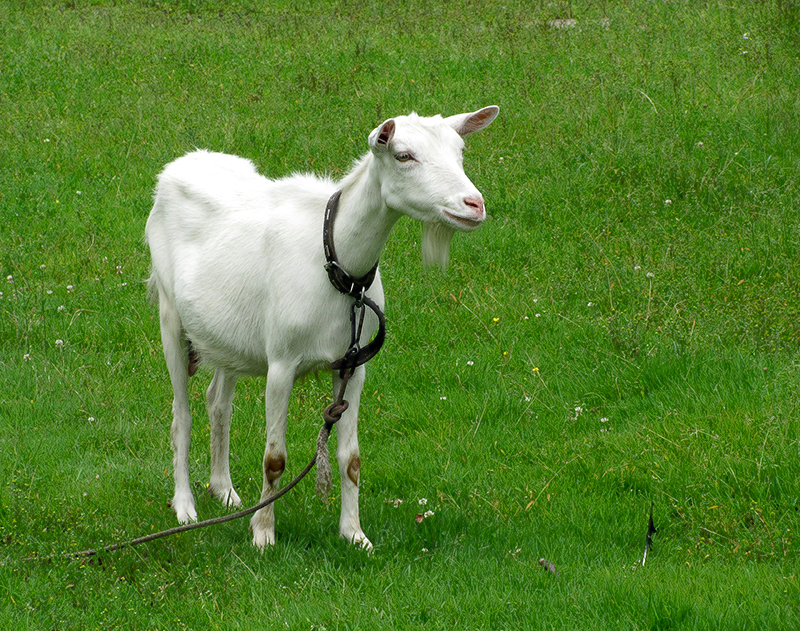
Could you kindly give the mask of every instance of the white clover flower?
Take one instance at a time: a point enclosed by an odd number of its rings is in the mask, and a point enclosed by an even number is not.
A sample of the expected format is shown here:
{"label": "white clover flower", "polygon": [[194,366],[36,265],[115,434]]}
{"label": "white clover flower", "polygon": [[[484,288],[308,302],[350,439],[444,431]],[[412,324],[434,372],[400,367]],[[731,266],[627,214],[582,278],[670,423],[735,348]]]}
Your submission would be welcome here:
{"label": "white clover flower", "polygon": [[664,205],[667,206],[671,205],[672,204],[672,200],[671,199],[667,199],[664,201]]}
{"label": "white clover flower", "polygon": [[435,511],[429,510],[423,514],[424,519],[432,516],[436,513],[433,512]]}
{"label": "white clover flower", "polygon": [[64,341],[60,339],[57,339],[55,342],[55,346],[59,348],[63,347],[64,343]]}
{"label": "white clover flower", "polygon": [[646,277],[649,278],[654,278],[654,273],[652,272],[647,272]]}
{"label": "white clover flower", "polygon": [[31,360],[31,357],[29,353],[25,353],[23,356],[23,361],[27,361],[26,362]]}
{"label": "white clover flower", "polygon": [[65,305],[60,305],[57,309],[58,312],[61,312],[66,309]]}
{"label": "white clover flower", "polygon": [[423,506],[427,504],[428,500],[427,498],[420,498],[418,501],[419,505]]}
{"label": "white clover flower", "polygon": [[66,289],[67,289],[68,292],[73,292],[74,290],[74,286],[72,285],[67,285]]}
{"label": "white clover flower", "polygon": [[469,360],[465,363],[469,366],[473,366],[474,365],[474,361],[473,360]]}

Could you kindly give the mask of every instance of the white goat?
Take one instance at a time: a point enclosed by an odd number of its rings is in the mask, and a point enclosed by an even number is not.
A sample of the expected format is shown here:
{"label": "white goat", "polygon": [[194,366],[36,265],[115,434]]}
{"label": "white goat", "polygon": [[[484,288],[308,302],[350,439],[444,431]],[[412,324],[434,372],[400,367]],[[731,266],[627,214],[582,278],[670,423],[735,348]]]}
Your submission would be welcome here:
{"label": "white goat", "polygon": [[[169,164],[160,175],[145,233],[152,257],[151,296],[158,299],[163,347],[174,394],[172,432],[175,490],[172,505],[181,524],[197,519],[188,470],[191,422],[188,397],[189,353],[216,369],[206,396],[210,420],[211,472],[209,491],[229,507],[242,503],[232,485],[229,468],[230,421],[235,384],[240,375],[266,375],[266,447],[263,462],[263,500],[275,491],[286,464],[287,407],[294,380],[307,373],[326,369],[347,350],[351,336],[350,309],[354,299],[337,291],[328,280],[322,244],[323,215],[327,200],[339,189],[341,196],[333,237],[342,267],[355,277],[366,274],[377,262],[394,223],[404,214],[423,222],[423,255],[425,262],[446,266],[453,232],[475,230],[486,217],[482,195],[462,171],[463,136],[489,126],[500,109],[494,106],[447,118],[410,115],[387,120],[369,135],[369,151],[340,183],[303,174],[272,181],[258,174],[251,161],[234,156],[197,150]],[[365,373],[363,365],[355,370],[345,393],[350,405],[339,422],[337,457],[341,478],[340,536],[357,545],[372,548],[360,525],[358,503],[360,461],[356,422]],[[260,548],[275,542],[273,505],[252,516],[253,543]],[[383,308],[384,297],[379,273],[366,295]],[[378,325],[371,314],[363,326],[362,341],[370,340]],[[333,372],[334,393],[339,390],[340,376]]]}

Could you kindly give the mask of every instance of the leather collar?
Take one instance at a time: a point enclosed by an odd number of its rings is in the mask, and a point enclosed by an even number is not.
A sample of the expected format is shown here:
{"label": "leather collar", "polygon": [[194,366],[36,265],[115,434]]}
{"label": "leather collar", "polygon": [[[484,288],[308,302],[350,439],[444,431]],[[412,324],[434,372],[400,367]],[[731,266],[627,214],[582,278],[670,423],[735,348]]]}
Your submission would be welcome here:
{"label": "leather collar", "polygon": [[378,266],[378,262],[362,277],[352,277],[338,262],[333,242],[333,228],[339,201],[342,191],[336,191],[329,200],[326,207],[323,228],[323,243],[326,260],[325,268],[331,282],[337,290],[360,301],[374,280]]}

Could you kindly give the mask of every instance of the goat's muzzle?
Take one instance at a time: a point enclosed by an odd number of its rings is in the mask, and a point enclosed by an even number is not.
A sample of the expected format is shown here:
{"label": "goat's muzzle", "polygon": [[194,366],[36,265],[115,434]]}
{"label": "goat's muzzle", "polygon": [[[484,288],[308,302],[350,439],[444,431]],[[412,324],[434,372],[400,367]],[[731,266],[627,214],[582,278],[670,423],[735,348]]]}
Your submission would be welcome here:
{"label": "goat's muzzle", "polygon": [[471,230],[477,228],[485,220],[486,216],[484,201],[481,197],[469,197],[463,199],[464,208],[466,212],[462,214],[457,214],[447,211],[444,212],[448,219],[452,220],[457,226],[463,230]]}

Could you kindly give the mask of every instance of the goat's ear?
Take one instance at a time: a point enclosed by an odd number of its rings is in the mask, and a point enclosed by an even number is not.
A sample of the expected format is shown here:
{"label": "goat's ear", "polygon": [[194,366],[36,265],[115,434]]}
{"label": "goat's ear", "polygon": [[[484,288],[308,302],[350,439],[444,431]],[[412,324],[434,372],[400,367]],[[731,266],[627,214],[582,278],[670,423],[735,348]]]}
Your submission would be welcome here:
{"label": "goat's ear", "polygon": [[483,129],[493,122],[499,112],[499,106],[491,105],[475,112],[457,115],[446,118],[445,121],[453,127],[459,135],[464,136]]}
{"label": "goat's ear", "polygon": [[396,126],[394,119],[389,119],[371,133],[369,137],[369,145],[373,150],[380,149],[385,149],[389,144],[394,135]]}

